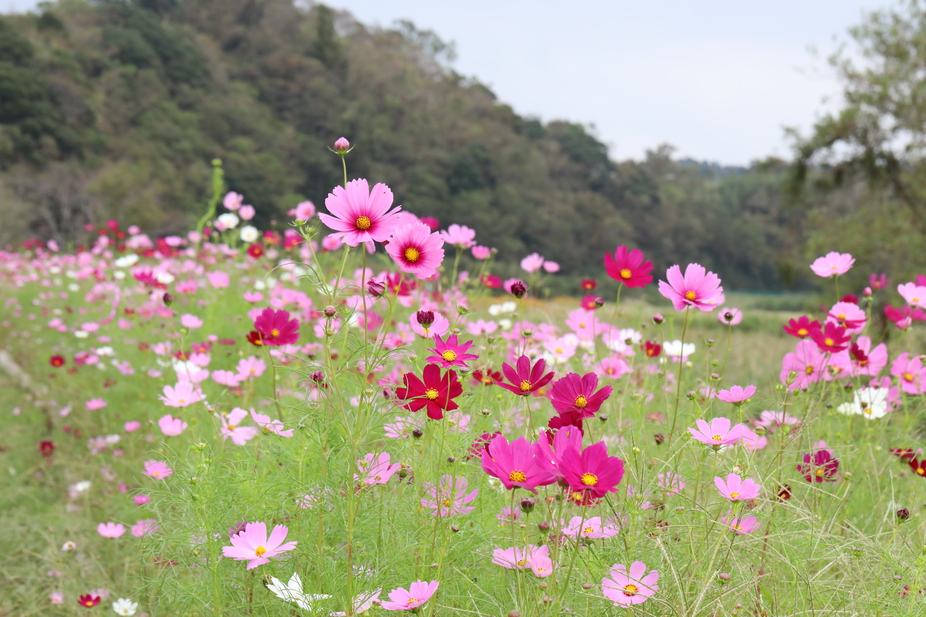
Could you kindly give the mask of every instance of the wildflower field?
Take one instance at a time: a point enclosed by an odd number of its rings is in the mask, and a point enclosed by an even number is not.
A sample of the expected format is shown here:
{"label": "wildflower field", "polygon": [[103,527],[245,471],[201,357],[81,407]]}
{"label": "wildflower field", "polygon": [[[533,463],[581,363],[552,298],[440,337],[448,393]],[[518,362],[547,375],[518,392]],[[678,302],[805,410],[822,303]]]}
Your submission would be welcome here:
{"label": "wildflower field", "polygon": [[281,229],[257,230],[246,196],[225,192],[217,165],[214,197],[198,226],[183,237],[153,238],[124,220],[89,227],[83,248],[36,241],[0,254],[3,341],[0,345],[0,615],[353,615],[408,611],[430,616],[767,615],[926,616],[926,458],[922,453],[926,381],[919,322],[926,319],[926,277],[898,284],[875,274],[866,289],[839,289],[840,275],[866,265],[835,251],[807,265],[820,277],[824,306],[806,313],[763,309],[761,298],[736,308],[724,293],[722,277],[695,264],[659,265],[618,239],[599,265],[600,277],[582,281],[573,298],[543,299],[543,285],[559,268],[536,253],[521,260],[522,278],[500,279],[495,272],[495,253],[468,228],[411,214],[385,184],[348,177],[349,143],[339,139],[333,150],[345,161],[343,186],[333,187],[322,208],[303,201]]}

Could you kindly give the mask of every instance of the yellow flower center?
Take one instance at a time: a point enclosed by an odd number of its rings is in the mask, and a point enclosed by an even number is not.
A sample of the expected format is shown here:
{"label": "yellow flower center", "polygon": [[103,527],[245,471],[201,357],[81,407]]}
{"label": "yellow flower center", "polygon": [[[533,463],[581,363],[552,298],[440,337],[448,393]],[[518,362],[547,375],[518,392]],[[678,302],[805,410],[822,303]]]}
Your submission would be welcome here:
{"label": "yellow flower center", "polygon": [[522,392],[526,392],[530,391],[532,386],[531,382],[527,380],[523,380],[520,384],[520,389]]}
{"label": "yellow flower center", "polygon": [[805,373],[808,375],[809,375],[813,374],[814,370],[815,369],[811,366],[807,366],[805,369]]}
{"label": "yellow flower center", "polygon": [[442,505],[446,507],[448,507],[452,505],[452,500],[448,498],[447,498],[442,501]]}
{"label": "yellow flower center", "polygon": [[843,313],[842,313],[838,315],[838,319],[840,320],[844,320],[846,319],[846,315]]}
{"label": "yellow flower center", "polygon": [[825,338],[824,341],[825,346],[834,346],[835,343],[834,339],[830,338]]}
{"label": "yellow flower center", "polygon": [[259,557],[263,556],[267,551],[267,549],[263,546],[258,546],[255,550],[255,554],[258,558]]}
{"label": "yellow flower center", "polygon": [[903,376],[904,380],[908,382],[912,382],[914,378],[913,374],[909,372],[905,372]]}
{"label": "yellow flower center", "polygon": [[917,468],[916,471],[917,474],[922,476],[925,475],[926,475],[926,469],[922,468]]}
{"label": "yellow flower center", "polygon": [[509,480],[513,482],[525,482],[527,478],[526,474],[522,471],[518,470],[515,470],[509,473]]}
{"label": "yellow flower center", "polygon": [[809,331],[805,328],[800,328],[797,332],[799,336],[803,337],[809,334]]}
{"label": "yellow flower center", "polygon": [[632,273],[629,269],[625,268],[620,270],[620,275],[622,279],[630,279],[632,275]]}
{"label": "yellow flower center", "polygon": [[411,606],[411,605],[419,602],[420,601],[416,598],[409,598],[407,604],[407,606]]}
{"label": "yellow flower center", "polygon": [[420,253],[417,248],[411,247],[405,248],[404,255],[405,259],[409,262],[414,263],[418,261],[420,257]]}
{"label": "yellow flower center", "polygon": [[366,216],[359,216],[356,221],[356,228],[361,231],[366,231],[370,229],[372,225],[371,220]]}
{"label": "yellow flower center", "polygon": [[687,291],[684,296],[686,300],[693,301],[695,300],[697,296],[695,291]]}
{"label": "yellow flower center", "polygon": [[587,405],[587,400],[585,396],[583,395],[579,395],[575,400],[575,406],[580,409],[584,409]]}
{"label": "yellow flower center", "polygon": [[433,388],[430,388],[425,391],[425,397],[430,400],[435,400],[438,398],[439,394],[438,390]]}
{"label": "yellow flower center", "polygon": [[635,585],[631,584],[627,584],[624,588],[623,592],[625,596],[633,596],[637,594],[639,588]]}
{"label": "yellow flower center", "polygon": [[815,474],[818,476],[822,476],[825,474],[825,470],[821,468],[819,468],[815,470]]}
{"label": "yellow flower center", "polygon": [[594,529],[590,526],[588,526],[583,529],[583,533],[587,535],[593,533],[594,533]]}
{"label": "yellow flower center", "polygon": [[581,483],[585,486],[595,486],[598,484],[598,480],[597,476],[591,473],[585,472],[581,477]]}
{"label": "yellow flower center", "polygon": [[731,500],[735,500],[740,494],[739,492],[731,492],[730,495],[729,494]]}
{"label": "yellow flower center", "polygon": [[711,439],[715,441],[721,441],[723,440],[722,436],[716,434],[712,436]]}
{"label": "yellow flower center", "polygon": [[521,559],[517,561],[517,565],[522,567],[526,565],[526,561],[525,559]]}
{"label": "yellow flower center", "polygon": [[456,360],[457,355],[454,351],[450,350],[446,350],[440,355],[444,360],[448,362],[452,362]]}
{"label": "yellow flower center", "polygon": [[235,430],[236,426],[232,424],[229,424],[228,426],[228,430],[232,430],[231,431]]}

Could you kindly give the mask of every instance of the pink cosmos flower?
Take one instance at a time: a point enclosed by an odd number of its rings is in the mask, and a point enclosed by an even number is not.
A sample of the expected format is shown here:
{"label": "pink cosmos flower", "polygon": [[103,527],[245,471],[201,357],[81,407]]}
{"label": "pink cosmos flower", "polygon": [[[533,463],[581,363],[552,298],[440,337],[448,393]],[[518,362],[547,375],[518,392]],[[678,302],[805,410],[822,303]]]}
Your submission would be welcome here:
{"label": "pink cosmos flower", "polygon": [[472,254],[475,259],[480,260],[484,260],[489,258],[492,253],[492,249],[484,246],[478,245],[474,245],[471,249]]}
{"label": "pink cosmos flower", "polygon": [[284,437],[292,437],[294,434],[294,429],[284,430],[284,424],[279,420],[272,419],[266,415],[260,414],[251,409],[250,414],[253,420],[260,428],[265,433],[272,433]]}
{"label": "pink cosmos flower", "polygon": [[756,530],[760,527],[756,517],[750,516],[740,518],[723,516],[721,520],[723,524],[727,526],[737,534],[741,535],[750,533]]}
{"label": "pink cosmos flower", "polygon": [[700,264],[688,264],[684,277],[678,264],[670,267],[667,272],[667,282],[659,280],[659,290],[662,295],[671,301],[676,310],[683,310],[691,306],[703,311],[712,311],[721,301],[723,289],[718,276],[712,272],[708,272]]}
{"label": "pink cosmos flower", "polygon": [[629,574],[625,565],[619,564],[613,565],[608,577],[602,580],[602,593],[617,606],[627,606],[643,603],[659,589],[657,583],[659,576],[658,571],[652,570],[647,575],[645,562],[636,561],[631,564]]}
{"label": "pink cosmos flower", "polygon": [[190,314],[183,314],[180,319],[181,325],[186,328],[193,329],[199,328],[203,325],[203,321],[198,317],[194,315]]}
{"label": "pink cosmos flower", "polygon": [[242,205],[238,212],[238,213],[242,220],[248,221],[252,219],[256,213],[255,208],[250,205]]}
{"label": "pink cosmos flower", "polygon": [[602,359],[599,365],[593,369],[599,376],[616,379],[626,374],[631,372],[630,366],[622,358],[616,357],[607,357]]}
{"label": "pink cosmos flower", "polygon": [[295,343],[299,337],[298,329],[299,323],[297,319],[290,319],[290,313],[284,309],[277,310],[266,307],[254,321],[254,329],[259,333],[261,344],[272,346],[289,345]]}
{"label": "pink cosmos flower", "polygon": [[173,469],[169,467],[163,462],[155,460],[149,460],[144,462],[144,474],[157,479],[165,479],[173,474]]}
{"label": "pink cosmos flower", "polygon": [[831,252],[824,256],[817,258],[810,266],[811,270],[817,275],[821,277],[826,278],[843,274],[849,271],[856,260],[848,253],[841,254],[837,252]]}
{"label": "pink cosmos flower", "polygon": [[527,273],[533,273],[540,270],[545,260],[537,253],[532,253],[532,254],[522,259],[520,265]]}
{"label": "pink cosmos flower", "polygon": [[846,329],[847,333],[852,334],[860,334],[864,329],[867,318],[866,312],[856,304],[851,302],[837,302],[827,313],[827,318],[825,323],[833,323]]}
{"label": "pink cosmos flower", "polygon": [[923,393],[926,382],[926,371],[923,370],[923,365],[920,356],[912,356],[908,353],[904,352],[897,357],[892,364],[890,371],[892,375],[898,378],[898,382],[904,392],[915,395]]}
{"label": "pink cosmos flower", "polygon": [[431,514],[445,518],[474,511],[475,507],[465,506],[474,500],[478,493],[478,488],[467,494],[468,480],[464,477],[455,477],[443,474],[437,486],[429,482],[425,483],[424,491],[427,497],[420,500],[421,507],[432,510]]}
{"label": "pink cosmos flower", "polygon": [[745,501],[758,497],[761,486],[750,479],[743,480],[740,476],[734,473],[729,473],[725,479],[718,477],[714,478],[715,485],[723,496],[733,501]]}
{"label": "pink cosmos flower", "polygon": [[731,403],[738,406],[748,401],[756,392],[756,386],[750,385],[745,388],[736,385],[727,390],[720,390],[716,395],[718,399],[724,402]]}
{"label": "pink cosmos flower", "polygon": [[820,381],[827,363],[825,356],[820,351],[817,345],[813,340],[804,339],[798,342],[795,352],[789,352],[782,358],[782,370],[780,374],[780,383],[785,384],[794,377],[789,386],[791,392],[799,389],[806,390],[813,383]]}
{"label": "pink cosmos flower", "polygon": [[619,526],[613,525],[609,523],[603,523],[600,517],[593,517],[587,518],[580,516],[576,516],[571,519],[568,524],[562,526],[562,533],[568,537],[579,538],[599,539],[612,537],[618,534],[620,530]]}
{"label": "pink cosmos flower", "polygon": [[250,522],[245,525],[244,530],[230,537],[232,545],[221,548],[224,556],[237,560],[248,560],[247,571],[269,562],[269,558],[274,557],[284,552],[295,549],[298,541],[284,542],[288,532],[288,528],[281,525],[275,526],[268,539],[266,525],[262,522]]}
{"label": "pink cosmos flower", "polygon": [[783,426],[788,427],[799,424],[801,420],[782,411],[776,411],[766,410],[761,412],[756,424],[772,431]]}
{"label": "pink cosmos flower", "polygon": [[464,367],[469,368],[467,362],[478,359],[478,355],[467,353],[470,348],[474,345],[473,341],[467,341],[462,344],[458,343],[458,335],[450,335],[446,340],[442,340],[440,335],[434,335],[435,345],[434,349],[427,349],[437,355],[426,357],[427,362],[437,364],[443,368],[458,367]]}
{"label": "pink cosmos flower", "polygon": [[150,502],[150,498],[148,495],[140,494],[134,496],[133,500],[135,504],[140,506],[145,505]]}
{"label": "pink cosmos flower", "polygon": [[294,217],[299,220],[307,221],[315,215],[316,209],[313,202],[309,201],[299,202],[295,208],[288,211],[288,215]]}
{"label": "pink cosmos flower", "polygon": [[582,376],[575,373],[569,373],[564,377],[554,382],[551,388],[550,395],[552,406],[561,414],[572,412],[578,413],[580,418],[589,418],[599,411],[602,405],[610,396],[613,390],[612,386],[605,386],[596,391],[598,383],[598,376],[594,373],[588,373]]}
{"label": "pink cosmos flower", "polygon": [[236,366],[236,377],[241,381],[253,378],[255,379],[261,376],[265,371],[267,367],[265,362],[260,358],[256,356],[251,356],[246,358],[241,359]]}
{"label": "pink cosmos flower", "polygon": [[223,204],[225,208],[231,211],[235,211],[239,209],[243,202],[243,197],[242,195],[232,191],[232,192],[227,193],[223,200]]}
{"label": "pink cosmos flower", "polygon": [[139,521],[134,525],[132,526],[131,531],[132,535],[139,538],[156,532],[159,528],[156,519],[144,519]]}
{"label": "pink cosmos flower", "polygon": [[141,427],[141,423],[138,421],[129,421],[124,424],[124,428],[126,432],[133,432]]}
{"label": "pink cosmos flower", "polygon": [[358,468],[362,475],[354,475],[355,481],[359,481],[363,484],[369,485],[386,484],[393,475],[401,468],[401,464],[391,464],[391,456],[387,453],[381,453],[378,455],[370,453],[357,460]]}
{"label": "pink cosmos flower", "polygon": [[220,414],[221,424],[221,433],[224,439],[230,439],[236,445],[244,445],[259,434],[259,429],[249,426],[245,427],[239,426],[242,420],[248,417],[249,412],[240,408],[235,408],[226,414]]}
{"label": "pink cosmos flower", "polygon": [[543,268],[545,272],[550,273],[555,273],[559,271],[560,267],[558,263],[550,260],[546,260],[543,264]]}
{"label": "pink cosmos flower", "polygon": [[499,479],[506,488],[510,490],[519,487],[536,494],[536,487],[552,484],[557,478],[544,468],[541,457],[535,455],[535,447],[523,436],[509,443],[503,435],[499,434],[492,439],[482,453],[482,468],[487,474]]}
{"label": "pink cosmos flower", "polygon": [[440,232],[441,237],[443,238],[445,243],[463,248],[469,248],[475,245],[474,239],[476,234],[475,230],[456,224],[451,224],[446,231]]}
{"label": "pink cosmos flower", "polygon": [[165,436],[179,436],[188,427],[187,423],[168,414],[160,418],[158,422],[159,427]]}
{"label": "pink cosmos flower", "polygon": [[739,309],[731,307],[723,307],[718,312],[718,321],[722,324],[732,326],[740,324],[743,317],[742,313]]}
{"label": "pink cosmos flower", "polygon": [[211,377],[218,384],[229,387],[236,387],[241,383],[237,375],[231,371],[225,370],[217,370],[212,372]]}
{"label": "pink cosmos flower", "polygon": [[920,308],[926,308],[926,287],[919,286],[915,283],[911,282],[904,284],[898,285],[898,292],[909,305]]}
{"label": "pink cosmos flower", "polygon": [[638,249],[629,250],[626,246],[617,246],[613,256],[608,252],[604,257],[604,264],[607,275],[611,278],[623,284],[629,288],[644,287],[652,282],[653,277],[650,273],[653,268],[652,262],[648,260],[644,261],[644,254]]}
{"label": "pink cosmos flower", "polygon": [[656,475],[658,480],[657,485],[659,488],[668,493],[678,494],[684,489],[686,485],[683,479],[680,475],[673,472],[668,472]]}
{"label": "pink cosmos flower", "polygon": [[503,363],[502,370],[509,384],[499,382],[498,385],[516,394],[526,396],[548,384],[554,378],[554,372],[544,373],[546,366],[546,361],[540,358],[532,366],[530,359],[525,355],[521,355],[516,362],[516,368],[511,366],[507,363]]}
{"label": "pink cosmos flower", "polygon": [[105,400],[98,398],[87,400],[86,405],[86,409],[91,411],[100,409],[104,408],[108,405]]}
{"label": "pink cosmos flower", "polygon": [[64,597],[63,593],[58,592],[54,592],[49,594],[49,598],[50,604],[55,605],[61,605],[64,601]]}
{"label": "pink cosmos flower", "polygon": [[185,381],[181,381],[174,386],[165,385],[163,389],[163,395],[158,397],[167,406],[181,408],[197,403],[204,400],[202,393],[198,386]]}
{"label": "pink cosmos flower", "polygon": [[[552,575],[555,565],[551,558],[545,555],[532,555],[528,564],[532,572],[539,578],[544,578]],[[551,262],[547,262],[543,265],[545,266]]]}
{"label": "pink cosmos flower", "polygon": [[549,547],[545,545],[538,547],[531,544],[524,548],[516,547],[505,549],[494,549],[492,562],[505,568],[510,569],[526,569],[530,568],[530,561],[536,557],[549,557]]}
{"label": "pink cosmos flower", "polygon": [[560,468],[562,456],[568,449],[579,451],[582,446],[582,433],[576,426],[563,426],[550,438],[551,431],[542,431],[536,445],[537,455],[540,460],[540,466],[558,478],[564,477]]}
{"label": "pink cosmos flower", "polygon": [[604,442],[599,442],[585,448],[581,453],[577,449],[567,448],[560,457],[559,468],[565,481],[573,493],[570,497],[573,501],[585,505],[604,496],[610,492],[617,492],[617,486],[624,476],[624,465],[622,460],[617,457],[608,456],[607,448]]}
{"label": "pink cosmos flower", "polygon": [[100,523],[97,528],[98,533],[103,537],[115,539],[120,537],[124,534],[126,530],[125,526],[119,523]]}
{"label": "pink cosmos flower", "polygon": [[431,232],[430,228],[422,223],[411,223],[395,229],[386,250],[402,272],[413,274],[421,279],[427,279],[434,275],[444,259],[443,239],[440,234]]}
{"label": "pink cosmos flower", "polygon": [[407,610],[412,610],[425,604],[433,595],[438,589],[439,583],[435,580],[428,583],[419,580],[412,583],[407,591],[403,588],[399,588],[395,589],[390,592],[388,601],[382,601],[381,608],[392,611]]}
{"label": "pink cosmos flower", "polygon": [[689,431],[696,440],[702,443],[713,446],[717,446],[733,444],[740,440],[748,429],[744,425],[738,424],[731,426],[731,420],[723,417],[720,417],[711,419],[710,423],[700,419],[696,420],[697,429],[689,427]]}
{"label": "pink cosmos flower", "polygon": [[370,192],[368,181],[364,179],[356,179],[347,183],[346,189],[340,186],[335,187],[325,200],[325,206],[331,214],[319,213],[319,218],[327,227],[338,232],[328,237],[335,237],[353,248],[364,242],[384,242],[392,234],[396,224],[396,214],[401,210],[401,206],[389,210],[393,202],[393,193],[385,184],[377,183]]}

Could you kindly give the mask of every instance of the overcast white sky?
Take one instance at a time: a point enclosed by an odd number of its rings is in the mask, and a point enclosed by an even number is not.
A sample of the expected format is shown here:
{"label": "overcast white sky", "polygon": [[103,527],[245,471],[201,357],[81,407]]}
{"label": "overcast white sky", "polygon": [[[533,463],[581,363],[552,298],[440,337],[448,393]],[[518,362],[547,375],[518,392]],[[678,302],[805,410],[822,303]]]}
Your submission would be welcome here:
{"label": "overcast white sky", "polygon": [[[328,0],[329,6],[350,11],[362,22],[389,27],[397,19],[411,19],[419,29],[430,29],[457,47],[456,71],[478,78],[519,113],[547,119],[566,119],[596,126],[596,135],[609,146],[614,159],[637,158],[661,143],[675,144],[678,155],[727,164],[744,164],[769,155],[790,156],[782,127],[791,126],[807,132],[822,111],[838,106],[840,86],[824,59],[842,42],[848,41],[847,28],[860,22],[864,12],[895,4],[887,0],[587,0],[581,3],[548,0]],[[29,10],[38,3],[33,0],[0,0],[5,9]],[[808,52],[809,46],[820,50],[817,57]]]}

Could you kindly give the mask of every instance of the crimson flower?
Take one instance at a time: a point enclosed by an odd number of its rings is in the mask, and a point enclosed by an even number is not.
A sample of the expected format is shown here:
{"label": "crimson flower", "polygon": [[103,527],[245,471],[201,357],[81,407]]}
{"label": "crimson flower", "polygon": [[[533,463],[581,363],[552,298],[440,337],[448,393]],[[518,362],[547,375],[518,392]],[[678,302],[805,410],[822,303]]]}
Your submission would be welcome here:
{"label": "crimson flower", "polygon": [[558,413],[576,412],[583,418],[593,417],[604,402],[611,396],[612,386],[605,386],[596,392],[599,377],[594,373],[589,373],[582,376],[575,373],[571,373],[553,383],[551,390],[551,403]]}
{"label": "crimson flower", "polygon": [[919,460],[913,457],[908,463],[912,470],[915,474],[921,477],[926,478],[926,459],[922,460]]}
{"label": "crimson flower", "polygon": [[592,294],[588,294],[581,300],[581,307],[586,310],[593,311],[599,308],[604,305],[604,300],[599,296]]}
{"label": "crimson flower", "polygon": [[593,279],[583,279],[581,283],[582,289],[587,290],[594,290],[597,286],[597,282]]}
{"label": "crimson flower", "polygon": [[251,344],[257,347],[263,346],[263,341],[260,333],[255,330],[251,330],[246,336],[246,340]]}
{"label": "crimson flower", "polygon": [[512,384],[498,383],[498,385],[519,395],[527,395],[538,390],[550,382],[554,376],[554,372],[544,373],[546,366],[545,360],[539,358],[532,368],[528,356],[523,355],[518,358],[515,369],[507,363],[503,363],[502,369],[505,376]]}
{"label": "crimson flower", "polygon": [[66,361],[64,357],[60,355],[52,355],[49,360],[50,365],[56,368],[60,367],[64,365]]}
{"label": "crimson flower", "polygon": [[653,282],[653,277],[650,273],[654,267],[651,261],[644,261],[644,254],[638,249],[629,250],[623,245],[616,248],[613,256],[609,253],[604,256],[604,264],[607,275],[613,279],[625,285],[629,288],[643,287]]}
{"label": "crimson flower", "polygon": [[298,329],[299,325],[298,319],[290,319],[290,313],[284,309],[277,310],[266,307],[254,321],[254,328],[259,333],[263,345],[275,346],[293,344],[299,339]]}
{"label": "crimson flower", "polygon": [[493,371],[490,367],[484,370],[477,370],[472,373],[473,380],[481,385],[489,386],[490,385],[494,385],[498,382],[502,381],[503,377],[501,373],[497,371]]}
{"label": "crimson flower", "polygon": [[574,448],[566,448],[559,460],[559,468],[565,481],[573,492],[572,498],[577,502],[581,501],[585,503],[590,500],[599,499],[609,492],[615,492],[624,474],[624,465],[622,460],[617,457],[608,456],[606,445],[601,441],[586,448],[581,454]]}
{"label": "crimson flower", "polygon": [[913,321],[922,321],[926,320],[926,313],[920,308],[905,306],[898,309],[889,305],[884,308],[885,317],[892,322],[897,324],[907,318],[909,318]]}
{"label": "crimson flower", "polygon": [[52,441],[42,441],[40,444],[39,449],[42,456],[47,457],[51,457],[55,449],[55,447]]}
{"label": "crimson flower", "polygon": [[829,352],[834,353],[846,350],[851,337],[845,328],[834,323],[830,322],[825,324],[824,329],[811,332],[810,337],[822,352]]}
{"label": "crimson flower", "polygon": [[263,247],[260,243],[254,243],[249,246],[247,250],[248,256],[255,259],[259,258],[263,255],[265,251]]}
{"label": "crimson flower", "polygon": [[655,358],[659,356],[662,350],[662,346],[656,342],[650,341],[645,341],[641,346],[642,349],[647,357],[651,358]]}
{"label": "crimson flower", "polygon": [[828,450],[822,449],[810,454],[803,454],[803,464],[798,464],[797,469],[799,473],[804,474],[804,479],[809,482],[813,482],[836,481],[835,475],[838,471],[839,463]]}
{"label": "crimson flower", "polygon": [[102,601],[101,597],[95,594],[87,594],[79,596],[78,603],[82,606],[87,608],[91,608],[97,606]]}
{"label": "crimson flower", "polygon": [[491,289],[496,289],[501,288],[502,284],[502,280],[498,276],[489,274],[484,274],[480,279],[483,285]]}
{"label": "crimson flower", "polygon": [[409,401],[403,406],[413,412],[420,411],[423,407],[427,407],[427,416],[435,421],[443,418],[443,411],[450,411],[458,408],[458,404],[451,399],[462,394],[462,386],[457,380],[456,373],[452,370],[448,370],[442,377],[440,368],[436,365],[430,364],[424,368],[422,375],[423,380],[410,373],[406,373],[403,378],[405,386],[396,390],[396,394],[399,399]]}
{"label": "crimson flower", "polygon": [[809,336],[814,332],[822,328],[821,324],[815,320],[811,321],[807,316],[801,316],[798,320],[791,319],[787,325],[782,327],[787,334],[802,339]]}

